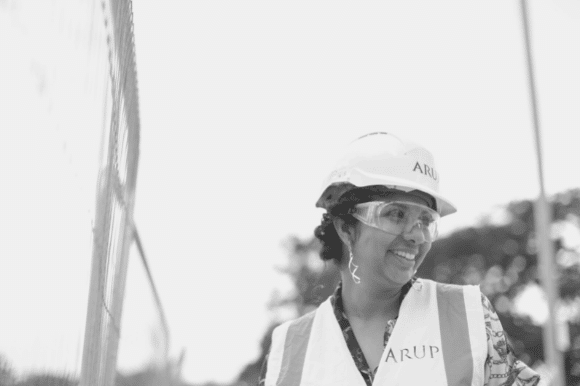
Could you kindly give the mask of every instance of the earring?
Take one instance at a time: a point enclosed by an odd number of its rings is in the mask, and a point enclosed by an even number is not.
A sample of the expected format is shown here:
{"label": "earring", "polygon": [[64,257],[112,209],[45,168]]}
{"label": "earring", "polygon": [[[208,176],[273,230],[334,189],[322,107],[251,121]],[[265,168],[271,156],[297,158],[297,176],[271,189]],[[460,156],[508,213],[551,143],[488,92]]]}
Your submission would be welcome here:
{"label": "earring", "polygon": [[[360,282],[360,278],[355,274],[357,269],[358,269],[358,265],[353,264],[353,258],[354,258],[351,247],[349,245],[349,271],[355,284],[359,284]],[[355,268],[350,268],[353,267]]]}

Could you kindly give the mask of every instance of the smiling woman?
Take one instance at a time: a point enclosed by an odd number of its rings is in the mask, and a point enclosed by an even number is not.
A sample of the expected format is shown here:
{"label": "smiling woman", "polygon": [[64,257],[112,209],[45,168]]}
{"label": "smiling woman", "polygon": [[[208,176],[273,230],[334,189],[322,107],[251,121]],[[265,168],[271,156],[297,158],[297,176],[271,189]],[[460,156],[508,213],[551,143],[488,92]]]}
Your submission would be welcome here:
{"label": "smiling woman", "polygon": [[333,295],[316,310],[296,320],[284,323],[274,330],[270,352],[262,367],[261,384],[270,385],[328,384],[341,385],[403,385],[414,384],[451,385],[538,385],[539,375],[515,358],[506,340],[501,324],[488,300],[480,291],[478,286],[462,286],[443,284],[414,276],[437,236],[437,224],[440,218],[456,212],[455,206],[439,193],[439,180],[432,154],[424,148],[387,133],[373,133],[359,138],[349,145],[325,183],[316,205],[327,210],[315,232],[322,244],[321,259],[334,261],[340,269],[341,281]]}

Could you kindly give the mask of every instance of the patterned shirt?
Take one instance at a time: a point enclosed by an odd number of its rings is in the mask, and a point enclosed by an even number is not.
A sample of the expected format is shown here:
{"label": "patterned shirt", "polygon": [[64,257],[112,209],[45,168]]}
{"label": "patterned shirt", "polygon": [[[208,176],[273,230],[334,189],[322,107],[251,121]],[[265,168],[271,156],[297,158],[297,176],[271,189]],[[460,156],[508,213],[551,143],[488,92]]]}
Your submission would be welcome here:
{"label": "patterned shirt", "polygon": [[[516,358],[511,347],[507,342],[500,320],[487,297],[482,294],[481,296],[484,313],[487,339],[488,353],[485,364],[484,378],[485,382],[483,386],[537,386],[540,380],[539,375],[525,364]],[[367,386],[371,386],[378,367],[374,369],[370,368],[358,343],[344,310],[341,292],[341,284],[340,282],[330,299],[335,315],[353,359]],[[384,335],[383,344],[385,348],[396,324],[397,318],[388,321]],[[262,365],[259,381],[259,386],[264,386],[267,367],[267,355]],[[402,288],[400,302],[405,298],[415,278]]]}

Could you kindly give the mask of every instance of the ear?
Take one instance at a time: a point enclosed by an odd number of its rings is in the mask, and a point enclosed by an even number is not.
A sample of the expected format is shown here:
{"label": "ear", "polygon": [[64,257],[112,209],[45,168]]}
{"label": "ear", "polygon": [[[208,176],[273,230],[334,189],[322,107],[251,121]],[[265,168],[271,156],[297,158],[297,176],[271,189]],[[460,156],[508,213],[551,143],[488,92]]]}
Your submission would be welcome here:
{"label": "ear", "polygon": [[343,243],[348,247],[352,247],[352,236],[350,233],[351,230],[349,229],[343,219],[336,217],[333,220],[333,224],[338,235]]}

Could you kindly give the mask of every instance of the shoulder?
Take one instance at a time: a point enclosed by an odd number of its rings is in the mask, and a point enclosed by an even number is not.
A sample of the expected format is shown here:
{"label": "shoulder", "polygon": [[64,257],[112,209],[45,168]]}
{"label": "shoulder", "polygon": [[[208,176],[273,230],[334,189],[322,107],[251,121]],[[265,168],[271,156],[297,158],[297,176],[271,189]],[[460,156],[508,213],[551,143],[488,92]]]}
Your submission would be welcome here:
{"label": "shoulder", "polygon": [[295,329],[299,329],[310,328],[313,322],[315,316],[317,312],[320,312],[321,307],[323,307],[325,302],[320,305],[320,306],[313,310],[295,319],[289,320],[282,323],[274,329],[274,333],[283,331],[287,331],[290,328]]}
{"label": "shoulder", "polygon": [[485,377],[487,386],[519,385],[526,385],[530,386],[537,385],[540,381],[540,377],[538,373],[516,357],[513,348],[509,345],[509,340],[497,314],[488,298],[482,294],[481,301],[484,312],[485,327],[487,338],[487,356],[485,368]]}
{"label": "shoulder", "polygon": [[466,313],[472,317],[483,318],[485,311],[482,301],[482,294],[479,286],[475,285],[463,285],[442,283],[426,279],[422,279],[415,282],[414,287],[418,284],[427,289],[422,296],[426,296],[431,300],[430,305],[439,307],[440,312]]}
{"label": "shoulder", "polygon": [[477,289],[479,292],[479,285],[461,284],[457,284],[443,283],[428,279],[419,279],[420,282],[425,283],[429,283],[434,286],[435,286],[439,289],[444,290],[448,290],[455,291],[469,289]]}
{"label": "shoulder", "polygon": [[470,296],[479,298],[483,295],[478,285],[466,285],[454,284],[442,283],[438,282],[428,279],[418,279],[414,285],[427,286],[431,288],[432,290],[437,291],[438,296],[445,297],[446,295],[453,296],[453,295],[458,296],[465,293],[470,295]]}
{"label": "shoulder", "polygon": [[436,288],[438,292],[442,294],[451,293],[456,293],[469,292],[472,296],[477,298],[486,312],[496,313],[490,301],[481,291],[479,285],[466,285],[454,284],[442,283],[438,282],[428,279],[419,279],[418,282],[430,285],[434,288]]}

